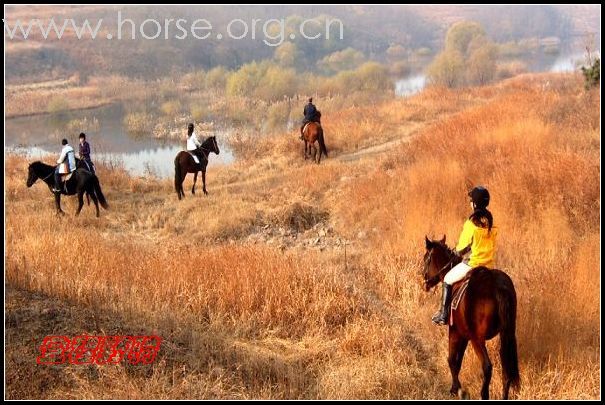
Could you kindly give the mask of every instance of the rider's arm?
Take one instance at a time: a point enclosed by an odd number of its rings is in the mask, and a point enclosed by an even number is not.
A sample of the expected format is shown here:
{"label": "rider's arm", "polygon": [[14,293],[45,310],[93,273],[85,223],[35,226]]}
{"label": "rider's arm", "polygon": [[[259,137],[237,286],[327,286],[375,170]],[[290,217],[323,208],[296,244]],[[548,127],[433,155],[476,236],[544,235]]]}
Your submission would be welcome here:
{"label": "rider's arm", "polygon": [[60,155],[59,159],[57,160],[57,164],[62,164],[66,157],[66,148],[63,148]]}
{"label": "rider's arm", "polygon": [[201,147],[202,144],[197,137],[197,135],[196,134],[192,134],[193,140],[195,144],[198,148]]}
{"label": "rider's arm", "polygon": [[464,224],[463,229],[460,236],[457,244],[456,249],[460,254],[466,253],[470,247],[472,243],[472,238],[474,233],[475,225],[468,219]]}

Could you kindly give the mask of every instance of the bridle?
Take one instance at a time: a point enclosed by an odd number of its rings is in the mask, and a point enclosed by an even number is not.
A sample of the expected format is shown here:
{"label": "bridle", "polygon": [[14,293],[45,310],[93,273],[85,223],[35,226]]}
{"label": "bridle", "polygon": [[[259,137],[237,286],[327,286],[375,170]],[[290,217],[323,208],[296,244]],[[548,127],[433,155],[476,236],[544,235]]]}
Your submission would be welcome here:
{"label": "bridle", "polygon": [[[440,279],[442,274],[447,272],[451,270],[454,266],[454,262],[458,257],[458,255],[454,253],[448,247],[448,250],[451,256],[449,261],[437,272],[434,276],[427,280],[424,281],[427,285],[435,283],[436,284]],[[428,261],[424,264],[427,265],[430,260],[432,255],[429,255],[429,261]]]}
{"label": "bridle", "polygon": [[[207,152],[205,155],[206,158],[208,158],[210,152],[212,152],[212,150],[201,145],[200,144],[199,149],[200,149]],[[216,149],[217,150],[218,150],[218,146],[217,144],[216,137],[213,137],[213,142]]]}

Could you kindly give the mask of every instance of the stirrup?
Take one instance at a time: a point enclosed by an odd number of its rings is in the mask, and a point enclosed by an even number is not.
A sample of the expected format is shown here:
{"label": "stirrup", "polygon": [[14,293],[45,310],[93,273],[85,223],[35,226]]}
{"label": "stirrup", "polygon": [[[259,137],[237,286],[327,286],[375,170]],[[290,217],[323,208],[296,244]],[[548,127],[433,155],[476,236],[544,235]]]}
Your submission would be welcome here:
{"label": "stirrup", "polygon": [[444,326],[447,325],[448,321],[447,316],[440,312],[442,311],[437,311],[432,317],[432,322],[438,325]]}

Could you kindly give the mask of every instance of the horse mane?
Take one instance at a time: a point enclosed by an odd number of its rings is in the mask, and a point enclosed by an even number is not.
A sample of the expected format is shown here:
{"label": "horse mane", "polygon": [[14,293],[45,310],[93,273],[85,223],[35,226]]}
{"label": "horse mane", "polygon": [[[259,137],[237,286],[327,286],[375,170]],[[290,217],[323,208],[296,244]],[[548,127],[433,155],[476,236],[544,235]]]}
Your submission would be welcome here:
{"label": "horse mane", "polygon": [[54,167],[50,165],[48,165],[40,161],[36,161],[30,164],[30,166],[35,170],[44,169],[42,170],[52,168]]}
{"label": "horse mane", "polygon": [[203,147],[207,148],[208,144],[209,146],[213,140],[214,140],[215,136],[211,136],[207,138],[202,143],[202,147]]}
{"label": "horse mane", "polygon": [[450,248],[447,244],[441,241],[432,241],[432,245],[435,246],[439,246],[442,252],[443,251],[448,257],[448,259],[450,259],[454,256],[458,256],[458,254],[455,250],[455,249]]}

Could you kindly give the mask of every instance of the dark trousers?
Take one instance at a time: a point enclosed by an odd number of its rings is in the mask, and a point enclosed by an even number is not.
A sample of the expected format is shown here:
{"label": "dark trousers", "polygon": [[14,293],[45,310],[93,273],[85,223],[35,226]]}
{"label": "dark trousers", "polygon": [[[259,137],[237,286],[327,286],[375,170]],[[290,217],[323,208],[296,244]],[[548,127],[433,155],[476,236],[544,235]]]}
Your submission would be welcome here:
{"label": "dark trousers", "polygon": [[55,170],[54,176],[55,182],[55,191],[56,191],[60,190],[61,186],[61,175],[59,172],[59,166],[57,166]]}
{"label": "dark trousers", "polygon": [[95,169],[94,165],[91,160],[90,158],[83,158],[82,160],[84,161],[85,165],[90,172],[94,174],[95,174]]}

